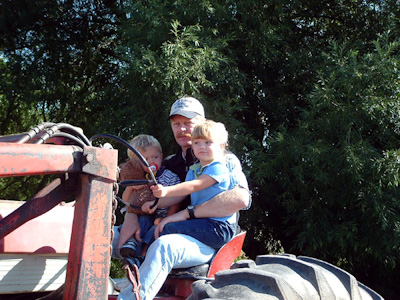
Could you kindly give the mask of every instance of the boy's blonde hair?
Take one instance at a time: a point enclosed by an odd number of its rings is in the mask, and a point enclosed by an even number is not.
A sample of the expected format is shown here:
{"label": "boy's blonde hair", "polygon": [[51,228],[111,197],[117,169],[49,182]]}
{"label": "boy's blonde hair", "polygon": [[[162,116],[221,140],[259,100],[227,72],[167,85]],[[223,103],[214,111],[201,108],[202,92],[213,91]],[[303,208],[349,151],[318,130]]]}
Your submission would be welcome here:
{"label": "boy's blonde hair", "polygon": [[[131,145],[137,150],[140,152],[145,152],[148,148],[153,147],[157,148],[160,152],[161,154],[162,152],[162,148],[158,140],[154,137],[150,135],[143,134],[135,136],[130,142],[130,146]],[[129,149],[128,148],[127,153],[127,154],[130,159],[137,159],[137,157],[134,153],[134,152]]]}
{"label": "boy's blonde hair", "polygon": [[228,133],[223,123],[217,122],[215,122],[211,120],[205,120],[205,121],[195,126],[195,127],[192,132],[191,137],[192,141],[195,139],[212,139],[213,141],[224,145],[227,146],[228,140]]}

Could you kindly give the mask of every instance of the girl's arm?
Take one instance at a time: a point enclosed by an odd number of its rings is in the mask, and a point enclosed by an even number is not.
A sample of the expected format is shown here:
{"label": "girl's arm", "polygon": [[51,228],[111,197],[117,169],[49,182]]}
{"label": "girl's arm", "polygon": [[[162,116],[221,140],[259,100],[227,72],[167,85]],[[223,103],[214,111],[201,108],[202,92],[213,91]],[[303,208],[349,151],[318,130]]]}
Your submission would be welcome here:
{"label": "girl's arm", "polygon": [[185,209],[176,213],[165,218],[156,226],[155,231],[155,236],[154,234],[155,239],[157,239],[162,231],[163,231],[164,227],[166,224],[175,222],[184,221],[188,219],[189,217],[187,209]]}
{"label": "girl's arm", "polygon": [[[166,216],[167,217],[172,215],[176,213],[180,210],[180,205],[178,204],[176,204],[170,207],[169,208],[168,212]],[[154,224],[155,225],[157,225],[164,219],[160,217],[160,218],[155,219]]]}
{"label": "girl's arm", "polygon": [[[154,212],[157,208],[170,207],[180,207],[180,205],[179,205],[185,197],[181,197],[177,196],[179,197],[168,197],[160,198],[158,203],[155,207],[151,208],[150,208],[154,203],[156,201],[152,201],[146,202],[142,205],[142,211],[148,214],[153,214]],[[173,212],[176,212],[180,209],[178,209]]]}
{"label": "girl's arm", "polygon": [[168,216],[172,215],[176,213],[180,210],[180,205],[178,204],[177,204],[170,206],[167,214],[167,216]]}
{"label": "girl's arm", "polygon": [[155,197],[159,198],[166,197],[182,197],[182,200],[186,196],[198,191],[206,188],[211,186],[217,182],[214,178],[213,178],[208,175],[204,174],[193,180],[187,181],[171,186],[167,186],[165,187],[159,184],[151,187],[151,191],[152,190]]}

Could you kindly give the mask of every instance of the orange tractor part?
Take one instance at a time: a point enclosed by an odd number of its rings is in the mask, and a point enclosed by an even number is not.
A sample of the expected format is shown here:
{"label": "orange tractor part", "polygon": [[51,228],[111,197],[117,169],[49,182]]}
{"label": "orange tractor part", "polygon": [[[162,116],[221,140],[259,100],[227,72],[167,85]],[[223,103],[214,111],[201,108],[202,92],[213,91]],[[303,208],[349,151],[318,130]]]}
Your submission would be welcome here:
{"label": "orange tractor part", "polygon": [[73,197],[75,201],[75,206],[68,258],[64,299],[107,299],[107,289],[110,261],[110,252],[112,208],[117,171],[117,150],[89,147],[80,148],[76,146],[62,145],[0,143],[0,177],[52,174],[60,174],[61,176],[7,216],[0,220],[0,239],[5,247],[9,247],[6,236],[27,222],[49,211],[60,203]]}
{"label": "orange tractor part", "polygon": [[[78,138],[70,135],[77,128],[67,124],[52,124],[45,123],[38,126],[27,133],[17,135],[0,137],[0,177],[8,177],[53,174],[59,176],[26,202],[0,201],[0,256],[9,254],[68,255],[63,300],[79,299],[117,299],[116,295],[108,295],[109,271],[110,270],[112,230],[115,220],[115,216],[118,170],[118,152],[110,147],[101,148],[92,146],[90,141],[81,134],[77,134]],[[199,279],[211,279],[218,270],[229,269],[234,259],[240,255],[246,233],[242,232],[226,245],[221,248],[209,264],[187,269],[173,270],[162,290],[163,295],[155,299],[184,299],[191,294],[190,284]],[[57,127],[66,128],[67,133],[57,133]],[[74,200],[74,205],[67,204],[63,210],[59,205]],[[170,296],[164,295],[167,290]],[[57,135],[51,136],[52,131]]]}

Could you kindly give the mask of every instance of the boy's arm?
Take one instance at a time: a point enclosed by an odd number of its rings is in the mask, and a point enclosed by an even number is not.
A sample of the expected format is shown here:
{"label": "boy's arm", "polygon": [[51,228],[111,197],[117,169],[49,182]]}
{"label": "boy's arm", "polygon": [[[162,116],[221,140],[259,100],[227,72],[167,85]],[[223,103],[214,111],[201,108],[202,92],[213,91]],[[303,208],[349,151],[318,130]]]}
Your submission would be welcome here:
{"label": "boy's arm", "polygon": [[[137,187],[143,187],[143,185],[139,186],[130,186],[126,187],[122,195],[122,199],[126,202],[131,204],[135,204],[133,203],[132,203],[134,199],[131,199],[131,195],[136,189],[137,191]],[[134,213],[136,212],[134,208],[133,208],[128,205],[126,205],[126,209],[127,213]]]}
{"label": "boy's arm", "polygon": [[128,200],[133,190],[132,187],[128,186],[129,187],[126,187],[122,195],[122,199],[127,202],[128,202]]}

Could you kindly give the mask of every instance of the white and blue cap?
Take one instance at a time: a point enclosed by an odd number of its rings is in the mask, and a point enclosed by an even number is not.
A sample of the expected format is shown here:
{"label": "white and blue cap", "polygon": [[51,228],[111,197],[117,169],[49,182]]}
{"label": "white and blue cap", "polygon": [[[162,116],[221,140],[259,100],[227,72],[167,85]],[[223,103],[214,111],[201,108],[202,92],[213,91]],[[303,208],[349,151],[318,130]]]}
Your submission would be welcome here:
{"label": "white and blue cap", "polygon": [[206,117],[205,116],[204,108],[203,106],[200,102],[200,101],[192,97],[185,97],[175,101],[172,106],[171,109],[168,119],[175,115],[180,115],[190,119],[192,119],[198,116]]}

